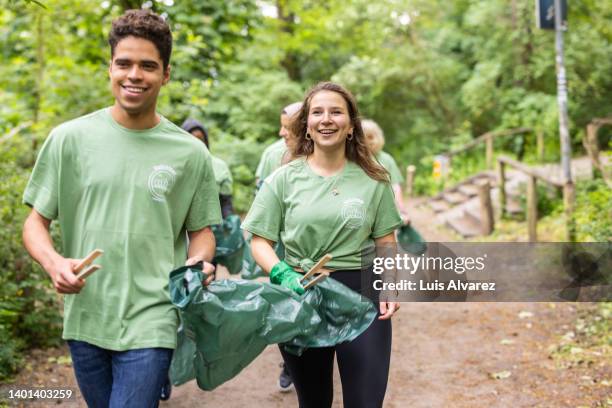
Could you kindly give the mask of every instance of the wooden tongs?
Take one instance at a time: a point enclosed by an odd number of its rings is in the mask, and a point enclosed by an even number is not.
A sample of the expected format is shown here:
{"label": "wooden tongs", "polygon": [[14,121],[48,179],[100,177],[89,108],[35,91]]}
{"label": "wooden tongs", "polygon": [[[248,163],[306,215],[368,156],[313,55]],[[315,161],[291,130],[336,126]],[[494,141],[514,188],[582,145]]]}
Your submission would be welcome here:
{"label": "wooden tongs", "polygon": [[[93,261],[104,253],[104,251],[100,249],[95,249],[80,263],[75,267],[74,272],[78,276],[75,276],[79,279],[84,279],[86,278],[96,271],[102,267],[96,264],[90,265]],[[87,266],[87,268],[83,270]]]}
{"label": "wooden tongs", "polygon": [[[314,275],[328,262],[333,258],[331,254],[328,253],[321,258],[300,280],[300,284],[301,283],[312,277]],[[329,276],[329,273],[323,272],[317,276],[304,285],[304,289],[308,289],[314,286]]]}

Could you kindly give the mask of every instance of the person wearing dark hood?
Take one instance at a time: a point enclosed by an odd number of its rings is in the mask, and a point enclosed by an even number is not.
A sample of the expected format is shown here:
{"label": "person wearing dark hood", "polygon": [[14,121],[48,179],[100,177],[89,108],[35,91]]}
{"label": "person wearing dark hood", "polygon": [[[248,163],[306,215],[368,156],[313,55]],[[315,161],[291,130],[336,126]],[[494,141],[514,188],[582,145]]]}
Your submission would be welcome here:
{"label": "person wearing dark hood", "polygon": [[[219,196],[222,214],[223,219],[234,213],[232,201],[232,189],[233,179],[228,165],[221,159],[215,156],[211,155],[212,161],[212,166],[219,192]],[[192,118],[189,118],[182,124],[182,128],[200,140],[210,149],[209,137],[207,132],[203,125],[198,121]]]}

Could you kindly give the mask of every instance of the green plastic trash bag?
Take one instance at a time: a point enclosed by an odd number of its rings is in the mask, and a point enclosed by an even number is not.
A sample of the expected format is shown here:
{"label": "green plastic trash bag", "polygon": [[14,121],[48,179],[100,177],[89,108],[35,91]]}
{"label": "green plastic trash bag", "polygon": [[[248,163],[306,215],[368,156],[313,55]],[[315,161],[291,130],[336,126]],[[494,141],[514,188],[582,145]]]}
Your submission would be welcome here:
{"label": "green plastic trash bag", "polygon": [[419,255],[424,254],[427,250],[427,243],[417,231],[410,225],[403,225],[398,232],[398,242],[402,248],[402,249],[411,254],[415,255]]}
{"label": "green plastic trash bag", "polygon": [[377,311],[371,301],[332,278],[327,278],[311,289],[306,290],[305,294],[301,297],[305,304],[312,306],[322,318],[314,334],[301,334],[288,341],[283,342],[283,349],[295,355],[301,355],[306,348],[328,347],[333,346],[342,342],[351,341],[368,328],[376,317]]}
{"label": "green plastic trash bag", "polygon": [[[170,274],[170,289],[172,302],[179,308],[181,319],[177,345],[170,370],[170,377],[175,386],[196,378],[199,387],[204,390],[211,390],[234,377],[249,364],[270,344],[285,343],[291,353],[300,353],[306,347],[322,347],[336,344],[354,339],[368,327],[376,317],[376,310],[369,300],[365,300],[340,283],[332,279],[327,279],[300,296],[281,286],[254,281],[236,280],[215,281],[204,289],[201,284],[203,277],[202,271],[188,267],[181,267]],[[337,300],[328,298],[337,295]]]}
{"label": "green plastic trash bag", "polygon": [[245,248],[245,243],[240,226],[240,216],[233,214],[223,220],[222,224],[216,225],[212,227],[216,242],[216,248],[214,262],[224,265],[228,269],[230,274],[236,274],[241,272],[242,266],[243,255]]}
{"label": "green plastic trash bag", "polygon": [[313,308],[302,304],[298,296],[283,287],[251,281],[235,280],[214,281],[205,290],[201,285],[203,275],[201,271],[184,267],[171,273],[170,289],[172,302],[180,309],[181,321],[178,341],[170,371],[172,381],[176,386],[196,377],[200,389],[211,390],[232,378],[257,357],[271,341],[280,342],[304,332],[314,332],[320,319]]}

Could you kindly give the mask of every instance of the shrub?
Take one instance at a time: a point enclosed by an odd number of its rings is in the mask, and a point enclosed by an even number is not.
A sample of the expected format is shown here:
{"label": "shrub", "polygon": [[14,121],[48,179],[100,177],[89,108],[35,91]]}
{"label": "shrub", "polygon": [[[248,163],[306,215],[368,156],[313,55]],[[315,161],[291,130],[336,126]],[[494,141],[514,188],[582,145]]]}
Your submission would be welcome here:
{"label": "shrub", "polygon": [[50,346],[58,343],[60,339],[61,322],[58,297],[55,293],[46,274],[28,255],[22,244],[22,223],[30,210],[20,202],[28,177],[29,171],[25,169],[31,165],[33,154],[29,145],[21,139],[4,143],[0,152],[0,220],[3,226],[0,230],[0,267],[3,272],[0,276],[0,339],[0,379],[9,377],[18,368],[23,351],[28,348]]}
{"label": "shrub", "polygon": [[578,241],[612,242],[612,189],[608,187],[602,179],[596,179],[577,183],[576,188],[575,218],[576,228],[576,237]]}

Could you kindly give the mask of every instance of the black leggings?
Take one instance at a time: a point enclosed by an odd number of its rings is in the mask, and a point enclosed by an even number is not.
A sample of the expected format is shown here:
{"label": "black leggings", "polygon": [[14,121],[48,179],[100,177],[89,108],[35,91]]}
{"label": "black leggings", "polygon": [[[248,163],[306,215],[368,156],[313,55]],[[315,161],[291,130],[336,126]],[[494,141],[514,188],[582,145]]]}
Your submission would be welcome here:
{"label": "black leggings", "polygon": [[[390,320],[380,320],[376,318],[369,328],[352,341],[332,347],[306,349],[300,358],[281,349],[282,356],[296,388],[300,408],[320,408],[331,407],[333,398],[333,374],[334,354],[336,354],[342,386],[344,408],[375,408],[382,407],[387,385],[390,361],[392,328]],[[329,275],[359,293],[361,285],[361,275],[358,271],[335,271]],[[379,305],[375,302],[375,308],[379,311]]]}

